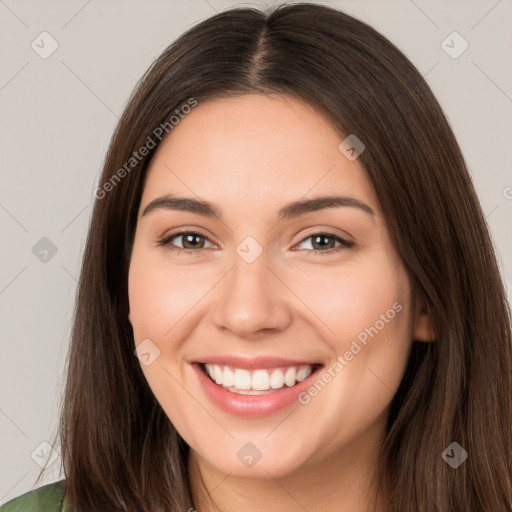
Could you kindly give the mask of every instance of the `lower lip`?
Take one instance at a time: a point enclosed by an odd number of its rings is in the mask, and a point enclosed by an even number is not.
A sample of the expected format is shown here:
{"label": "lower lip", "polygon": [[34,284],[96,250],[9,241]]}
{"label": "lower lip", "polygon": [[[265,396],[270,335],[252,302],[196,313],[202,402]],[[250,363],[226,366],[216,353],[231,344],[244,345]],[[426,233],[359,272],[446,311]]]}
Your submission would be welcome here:
{"label": "lower lip", "polygon": [[223,410],[234,415],[253,418],[262,417],[273,414],[284,409],[288,406],[295,402],[298,403],[298,395],[306,390],[310,385],[312,378],[316,378],[319,369],[302,381],[291,387],[285,387],[277,391],[272,391],[267,394],[261,395],[247,395],[231,392],[224,389],[212,381],[204,372],[198,363],[191,364],[198,375],[200,383],[211,401]]}

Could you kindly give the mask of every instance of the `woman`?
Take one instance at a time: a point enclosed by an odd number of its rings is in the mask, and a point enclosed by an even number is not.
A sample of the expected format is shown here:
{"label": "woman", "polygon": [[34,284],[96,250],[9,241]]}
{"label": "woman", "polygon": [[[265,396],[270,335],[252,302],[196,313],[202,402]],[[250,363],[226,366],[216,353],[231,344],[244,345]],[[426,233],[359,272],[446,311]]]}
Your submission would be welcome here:
{"label": "woman", "polygon": [[99,184],[81,274],[60,433],[66,479],[10,501],[1,511],[28,510],[106,511],[320,510],[355,511],[512,511],[511,380],[512,349],[509,310],[488,231],[460,150],[441,108],[420,74],[398,49],[366,24],[331,8],[312,4],[281,6],[267,14],[251,9],[230,9],[196,25],[165,50],[139,82],[113,137]]}

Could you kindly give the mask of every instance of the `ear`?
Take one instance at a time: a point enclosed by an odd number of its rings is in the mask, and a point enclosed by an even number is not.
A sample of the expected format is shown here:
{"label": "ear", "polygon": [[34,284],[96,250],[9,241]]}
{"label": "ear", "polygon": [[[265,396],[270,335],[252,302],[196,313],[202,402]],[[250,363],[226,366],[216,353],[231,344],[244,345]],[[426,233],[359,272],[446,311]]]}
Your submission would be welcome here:
{"label": "ear", "polygon": [[432,315],[427,301],[423,295],[421,295],[416,298],[414,307],[415,307],[413,331],[413,340],[423,342],[431,342],[435,341],[436,337]]}

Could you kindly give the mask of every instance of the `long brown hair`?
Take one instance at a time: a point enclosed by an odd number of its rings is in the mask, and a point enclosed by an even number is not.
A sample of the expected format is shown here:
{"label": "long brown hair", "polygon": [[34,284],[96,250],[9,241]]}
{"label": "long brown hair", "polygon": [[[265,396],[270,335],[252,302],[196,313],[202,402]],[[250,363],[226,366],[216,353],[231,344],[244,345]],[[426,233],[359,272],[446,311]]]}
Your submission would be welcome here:
{"label": "long brown hair", "polygon": [[[445,116],[421,74],[395,46],[368,25],[331,7],[304,3],[279,6],[264,12],[246,8],[229,9],[196,25],[170,45],[145,73],[130,99],[113,136],[99,183],[80,275],[59,435],[70,510],[93,512],[117,510],[183,512],[193,506],[187,472],[187,447],[151,392],[134,353],[134,336],[128,318],[127,277],[138,209],[148,165],[157,147],[126,166],[135,153],[155,137],[155,129],[165,123],[172,138],[169,118],[187,103],[246,93],[278,93],[292,95],[309,103],[329,118],[340,134],[355,134],[367,147],[359,158],[378,195],[392,239],[416,290],[426,298],[435,326],[436,338],[433,343],[414,342],[403,380],[391,404],[387,436],[381,450],[380,482],[390,500],[388,510],[395,512],[512,511],[512,378],[511,316],[489,232],[462,155]],[[470,455],[456,470],[443,461],[442,452],[455,441]]]}

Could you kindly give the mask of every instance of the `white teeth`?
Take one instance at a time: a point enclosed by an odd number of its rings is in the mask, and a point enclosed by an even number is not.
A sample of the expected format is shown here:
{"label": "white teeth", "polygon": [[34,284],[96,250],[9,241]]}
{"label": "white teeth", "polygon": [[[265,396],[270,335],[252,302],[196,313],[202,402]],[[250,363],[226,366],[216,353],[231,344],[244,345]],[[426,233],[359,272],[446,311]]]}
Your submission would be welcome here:
{"label": "white teeth", "polygon": [[301,366],[296,376],[297,381],[300,382],[307,378],[311,373],[313,369],[309,366]]}
{"label": "white teeth", "polygon": [[296,374],[295,368],[291,367],[287,369],[287,370],[284,377],[285,383],[288,386],[292,386],[295,384],[295,380]]}
{"label": "white teeth", "polygon": [[214,379],[217,384],[222,384],[223,382],[223,373],[219,366],[214,365]]}
{"label": "white teeth", "polygon": [[250,371],[245,369],[237,369],[223,365],[209,364],[205,364],[205,368],[207,373],[215,383],[234,392],[239,392],[242,394],[266,394],[263,392],[280,389],[286,386],[290,387],[304,380],[311,374],[313,369],[312,365],[305,365],[298,367],[293,366],[285,368],[263,369],[258,369]]}
{"label": "white teeth", "polygon": [[247,390],[251,389],[251,378],[250,374],[247,370],[241,369],[237,369],[234,374],[234,387],[243,390]]}
{"label": "white teeth", "polygon": [[227,390],[236,393],[246,395],[262,395],[267,394],[267,391],[252,390],[241,390],[235,387],[228,387]]}
{"label": "white teeth", "polygon": [[252,386],[251,386],[253,390],[268,390],[270,386],[270,377],[267,371],[263,370],[256,370],[252,377]]}
{"label": "white teeth", "polygon": [[234,386],[234,374],[229,367],[225,367],[223,374],[223,382],[222,384],[227,387]]}
{"label": "white teeth", "polygon": [[284,375],[282,371],[283,370],[277,369],[272,372],[270,380],[270,385],[272,389],[278,389],[283,387],[285,383]]}

